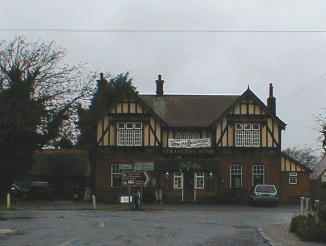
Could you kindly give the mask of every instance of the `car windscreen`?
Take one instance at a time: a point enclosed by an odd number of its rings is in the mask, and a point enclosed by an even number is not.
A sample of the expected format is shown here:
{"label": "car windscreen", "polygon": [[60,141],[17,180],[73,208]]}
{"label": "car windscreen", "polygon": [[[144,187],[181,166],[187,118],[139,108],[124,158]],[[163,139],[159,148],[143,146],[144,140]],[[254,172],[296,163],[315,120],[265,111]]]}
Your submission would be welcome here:
{"label": "car windscreen", "polygon": [[276,191],[275,187],[273,186],[259,185],[261,186],[257,186],[255,190],[256,192],[267,193],[275,193]]}

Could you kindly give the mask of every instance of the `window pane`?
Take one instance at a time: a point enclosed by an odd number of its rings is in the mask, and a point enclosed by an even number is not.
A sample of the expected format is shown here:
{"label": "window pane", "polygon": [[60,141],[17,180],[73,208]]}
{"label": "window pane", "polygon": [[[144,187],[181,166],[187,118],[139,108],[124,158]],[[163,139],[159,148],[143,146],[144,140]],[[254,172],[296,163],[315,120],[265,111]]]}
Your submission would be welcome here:
{"label": "window pane", "polygon": [[235,145],[239,147],[256,147],[260,146],[260,125],[257,123],[244,123],[246,124],[241,123],[237,123],[235,131]]}
{"label": "window pane", "polygon": [[231,166],[230,171],[230,184],[231,188],[233,188],[237,189],[242,187],[242,166],[239,164],[235,164]]}
{"label": "window pane", "polygon": [[120,187],[121,185],[121,183],[122,179],[120,174],[112,174],[112,187]]}
{"label": "window pane", "polygon": [[140,146],[142,145],[143,137],[142,125],[141,122],[137,122],[133,123],[131,122],[127,122],[126,124],[125,122],[126,128],[119,128],[117,134],[118,135],[117,144],[120,146]]}

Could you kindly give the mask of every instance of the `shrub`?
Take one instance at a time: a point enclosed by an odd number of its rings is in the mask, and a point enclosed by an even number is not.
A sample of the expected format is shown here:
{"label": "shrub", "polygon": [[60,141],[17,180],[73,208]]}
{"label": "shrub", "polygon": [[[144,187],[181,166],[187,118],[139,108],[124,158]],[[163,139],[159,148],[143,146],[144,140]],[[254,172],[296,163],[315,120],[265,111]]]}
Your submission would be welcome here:
{"label": "shrub", "polygon": [[320,241],[320,238],[321,230],[316,222],[314,217],[310,215],[309,215],[304,218],[305,219],[300,219],[296,226],[296,234],[304,241]]}
{"label": "shrub", "polygon": [[297,232],[298,226],[299,224],[303,224],[306,218],[306,217],[302,215],[298,215],[300,216],[293,217],[290,224],[290,232],[295,233]]}
{"label": "shrub", "polygon": [[321,221],[320,224],[320,239],[322,242],[326,242],[326,221]]}
{"label": "shrub", "polygon": [[324,205],[320,205],[319,212],[319,218],[324,221],[326,221],[326,204],[322,204]]}

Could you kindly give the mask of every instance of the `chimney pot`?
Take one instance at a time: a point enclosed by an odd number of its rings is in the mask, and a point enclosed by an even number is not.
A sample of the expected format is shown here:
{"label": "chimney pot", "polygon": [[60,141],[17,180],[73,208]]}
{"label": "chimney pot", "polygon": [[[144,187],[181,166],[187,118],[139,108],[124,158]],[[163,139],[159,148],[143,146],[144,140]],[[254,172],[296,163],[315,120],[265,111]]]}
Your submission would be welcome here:
{"label": "chimney pot", "polygon": [[160,74],[159,73],[158,78],[156,81],[156,95],[159,96],[163,96],[164,94],[163,86],[164,82],[164,80],[162,80],[162,75]]}
{"label": "chimney pot", "polygon": [[267,100],[267,107],[272,114],[275,115],[276,115],[276,97],[275,99],[273,89],[273,85],[271,82],[269,85],[269,96]]}
{"label": "chimney pot", "polygon": [[273,97],[273,85],[271,82],[269,85],[269,97]]}

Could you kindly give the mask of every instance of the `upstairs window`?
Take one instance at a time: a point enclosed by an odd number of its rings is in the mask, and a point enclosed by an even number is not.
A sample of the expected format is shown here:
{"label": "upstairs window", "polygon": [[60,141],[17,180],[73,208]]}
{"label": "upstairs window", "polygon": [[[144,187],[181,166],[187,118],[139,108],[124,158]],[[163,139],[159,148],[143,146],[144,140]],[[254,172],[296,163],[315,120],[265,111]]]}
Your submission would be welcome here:
{"label": "upstairs window", "polygon": [[261,128],[259,123],[236,123],[235,126],[235,145],[238,147],[259,147],[260,145],[260,134]]}
{"label": "upstairs window", "polygon": [[298,174],[295,172],[290,172],[288,178],[289,185],[290,184],[294,185],[298,184]]}
{"label": "upstairs window", "polygon": [[117,124],[117,145],[120,146],[142,146],[143,140],[143,126],[141,122],[121,122]]}
{"label": "upstairs window", "polygon": [[257,185],[258,184],[264,184],[264,165],[260,164],[256,164],[258,165],[253,165],[252,170],[252,182],[253,186]]}
{"label": "upstairs window", "polygon": [[242,178],[242,166],[239,164],[233,164],[230,168],[230,188],[233,189],[240,189],[242,186],[243,181]]}

